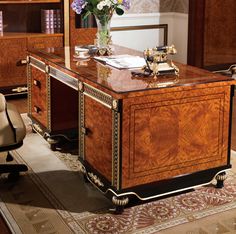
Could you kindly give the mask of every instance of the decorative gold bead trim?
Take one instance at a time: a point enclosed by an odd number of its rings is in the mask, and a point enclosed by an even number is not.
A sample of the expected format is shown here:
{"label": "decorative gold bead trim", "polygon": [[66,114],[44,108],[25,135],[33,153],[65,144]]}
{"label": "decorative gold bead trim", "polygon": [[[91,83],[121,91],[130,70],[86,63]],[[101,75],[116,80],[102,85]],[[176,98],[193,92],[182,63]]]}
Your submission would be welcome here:
{"label": "decorative gold bead trim", "polygon": [[114,110],[112,112],[112,159],[113,157],[112,162],[112,186],[116,187],[117,190],[121,189],[120,188],[120,113]]}
{"label": "decorative gold bead trim", "polygon": [[97,178],[99,177],[91,172],[88,172],[88,175],[89,177],[92,181],[94,183],[100,187],[104,187],[104,184],[102,183],[100,178]]}
{"label": "decorative gold bead trim", "polygon": [[50,132],[51,130],[51,85],[50,76],[47,72],[46,75],[46,82],[47,98],[47,127]]}
{"label": "decorative gold bead trim", "polygon": [[84,87],[82,82],[79,82],[78,87],[79,91],[83,92],[83,87]]}
{"label": "decorative gold bead trim", "polygon": [[32,127],[36,132],[41,133],[43,132],[43,130],[38,124],[34,123],[33,125],[32,123]]}
{"label": "decorative gold bead trim", "polygon": [[79,102],[78,100],[78,114],[79,112],[78,119],[78,125],[79,143],[78,141],[79,149],[79,158],[80,156],[83,160],[85,158],[84,151],[84,142],[85,142],[83,130],[84,126],[84,118],[85,120],[84,111],[84,95],[80,90],[78,93]]}
{"label": "decorative gold bead trim", "polygon": [[113,100],[112,96],[109,95],[89,85],[85,83],[83,85],[83,91],[84,95],[88,96],[100,103],[111,109],[113,106],[112,104]]}
{"label": "decorative gold bead trim", "polygon": [[78,162],[78,170],[84,174],[86,174],[86,170],[83,164],[79,161]]}
{"label": "decorative gold bead trim", "polygon": [[[31,116],[32,112],[31,108],[32,104],[32,96],[31,92],[32,92],[31,75],[31,67],[29,63],[27,63],[27,81],[28,91],[28,95],[27,100],[28,98],[27,104],[28,112]],[[29,56],[27,56],[27,60],[29,61]]]}

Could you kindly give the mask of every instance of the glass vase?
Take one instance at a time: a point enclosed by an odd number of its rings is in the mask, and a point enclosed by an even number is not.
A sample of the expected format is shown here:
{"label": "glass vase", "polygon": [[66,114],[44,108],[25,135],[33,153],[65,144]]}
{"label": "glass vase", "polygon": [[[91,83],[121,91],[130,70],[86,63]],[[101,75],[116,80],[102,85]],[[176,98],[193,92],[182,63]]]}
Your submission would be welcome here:
{"label": "glass vase", "polygon": [[111,39],[110,30],[110,26],[112,15],[113,14],[107,15],[103,14],[105,15],[98,15],[100,16],[95,15],[95,17],[97,25],[96,44],[98,50],[98,54],[101,55],[108,55],[112,54],[111,47],[112,42]]}

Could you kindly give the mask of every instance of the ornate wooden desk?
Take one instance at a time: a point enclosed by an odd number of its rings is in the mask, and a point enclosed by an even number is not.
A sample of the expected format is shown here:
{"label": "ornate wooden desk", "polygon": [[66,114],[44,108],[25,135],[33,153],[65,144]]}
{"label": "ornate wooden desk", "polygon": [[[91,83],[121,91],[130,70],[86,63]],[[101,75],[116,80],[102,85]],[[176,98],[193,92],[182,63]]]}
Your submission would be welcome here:
{"label": "ornate wooden desk", "polygon": [[[29,113],[30,117],[50,133],[49,128],[53,125],[66,129],[75,125],[67,123],[77,123],[77,115],[74,111],[78,112],[79,152],[79,161],[81,170],[89,181],[112,200],[120,212],[133,196],[143,200],[148,200],[209,183],[216,177],[217,181],[217,187],[222,187],[226,170],[231,168],[230,159],[231,116],[235,80],[229,77],[218,75],[193,67],[181,64],[177,64],[180,69],[179,77],[160,77],[156,80],[148,78],[134,78],[129,70],[119,70],[104,65],[90,58],[89,60],[73,61],[73,48],[62,48],[50,50],[30,51],[28,59]],[[33,104],[38,80],[41,76],[41,91],[45,94],[40,98],[45,100],[45,112],[35,114],[36,109]],[[136,52],[128,49],[117,47],[116,54],[136,54]],[[68,89],[78,92],[78,104],[68,90]],[[52,121],[46,121],[48,116],[55,116]],[[58,98],[62,102],[55,102]],[[60,118],[60,124],[56,123]],[[40,76],[40,72],[45,75]],[[44,114],[46,118],[41,118]],[[43,86],[43,82],[47,84]]]}

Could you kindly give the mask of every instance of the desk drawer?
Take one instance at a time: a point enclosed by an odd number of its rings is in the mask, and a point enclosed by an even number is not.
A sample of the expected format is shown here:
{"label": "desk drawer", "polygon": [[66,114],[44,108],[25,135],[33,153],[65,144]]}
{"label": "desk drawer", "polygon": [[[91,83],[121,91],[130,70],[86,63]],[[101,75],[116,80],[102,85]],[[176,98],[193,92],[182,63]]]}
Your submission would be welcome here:
{"label": "desk drawer", "polygon": [[31,77],[30,81],[31,91],[31,103],[30,110],[32,114],[33,117],[37,119],[40,123],[46,127],[47,127],[47,99],[48,101],[47,92],[47,85],[46,74],[36,68],[31,66]]}

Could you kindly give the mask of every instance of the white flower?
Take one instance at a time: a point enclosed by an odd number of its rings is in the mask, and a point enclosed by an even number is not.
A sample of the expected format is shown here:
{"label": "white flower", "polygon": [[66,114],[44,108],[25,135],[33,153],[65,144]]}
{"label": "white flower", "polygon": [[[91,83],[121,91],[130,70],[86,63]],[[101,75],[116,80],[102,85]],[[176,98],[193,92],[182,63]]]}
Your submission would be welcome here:
{"label": "white flower", "polygon": [[109,0],[104,0],[102,1],[97,4],[97,8],[98,10],[102,10],[104,6],[105,8],[107,6],[109,9],[112,5],[112,2]]}
{"label": "white flower", "polygon": [[112,3],[110,0],[104,0],[106,6],[111,7]]}
{"label": "white flower", "polygon": [[99,2],[97,6],[97,8],[100,12],[101,11],[103,7],[103,3],[101,2]]}
{"label": "white flower", "polygon": [[86,8],[85,7],[88,3],[89,2],[85,2],[82,6],[82,8]]}

